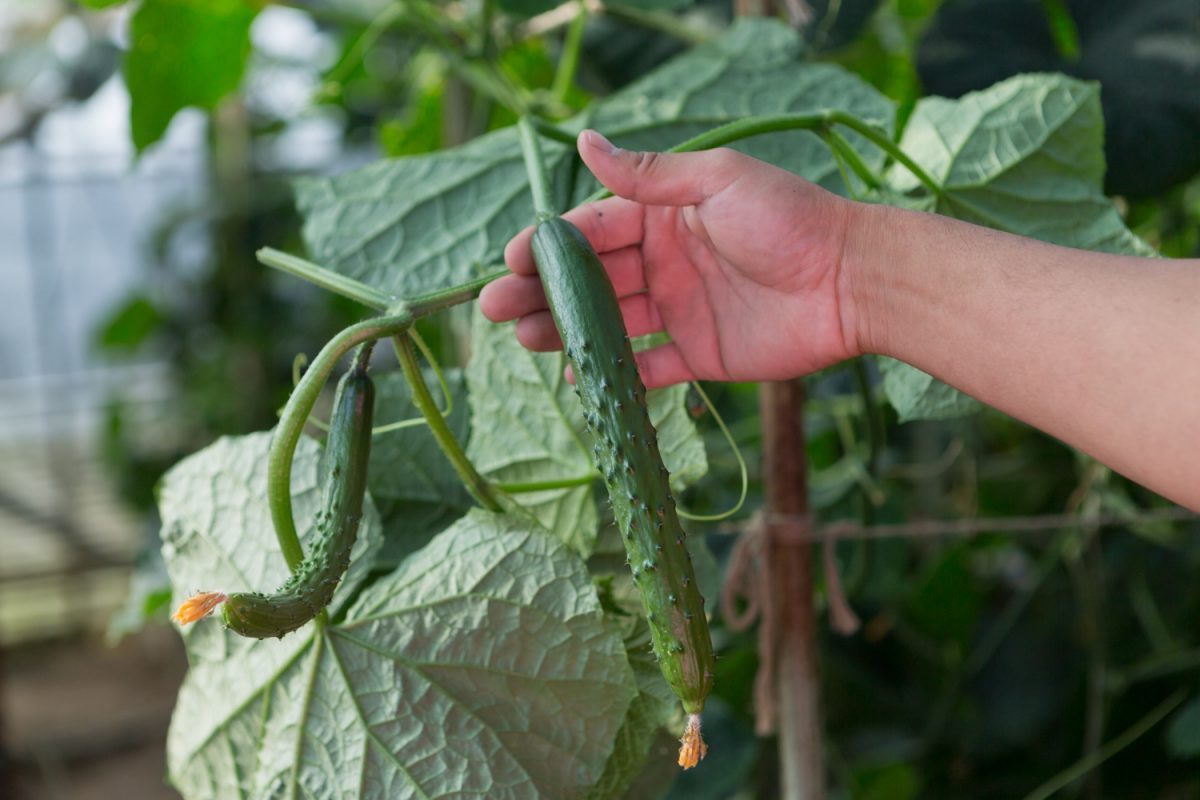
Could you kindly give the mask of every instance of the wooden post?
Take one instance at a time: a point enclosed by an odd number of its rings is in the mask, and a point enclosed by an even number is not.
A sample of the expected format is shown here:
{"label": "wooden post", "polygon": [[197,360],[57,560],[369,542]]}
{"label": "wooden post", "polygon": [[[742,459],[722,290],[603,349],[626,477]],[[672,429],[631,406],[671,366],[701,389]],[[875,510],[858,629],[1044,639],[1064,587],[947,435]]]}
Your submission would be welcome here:
{"label": "wooden post", "polygon": [[[808,526],[802,520],[808,511],[806,447],[803,426],[804,382],[798,381],[761,384],[759,392],[763,445],[763,479],[768,520],[765,526],[765,569],[769,570],[770,597],[776,622],[775,639],[770,653],[760,653],[760,658],[773,657],[782,797],[791,800],[823,800],[825,791],[816,626],[811,569],[811,545],[799,540]],[[794,522],[772,521],[777,514],[794,518]]]}

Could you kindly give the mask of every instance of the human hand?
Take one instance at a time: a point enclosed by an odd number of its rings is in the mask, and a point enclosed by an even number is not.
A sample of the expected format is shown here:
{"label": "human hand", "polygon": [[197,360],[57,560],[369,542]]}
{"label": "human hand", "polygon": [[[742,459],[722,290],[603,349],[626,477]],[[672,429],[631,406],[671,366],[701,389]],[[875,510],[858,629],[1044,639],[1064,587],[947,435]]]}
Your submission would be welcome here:
{"label": "human hand", "polygon": [[[614,285],[628,334],[634,337],[666,330],[673,342],[637,354],[643,382],[651,389],[698,378],[725,381],[785,379],[802,375],[859,354],[851,289],[842,261],[856,206],[789,172],[725,148],[681,155],[622,151],[591,130],[579,135],[578,150],[585,164],[615,196],[564,214],[592,242]],[[522,344],[535,352],[562,349],[530,252],[531,227],[511,239],[504,256],[513,273],[484,287],[479,308],[494,322],[518,319],[516,334]]]}

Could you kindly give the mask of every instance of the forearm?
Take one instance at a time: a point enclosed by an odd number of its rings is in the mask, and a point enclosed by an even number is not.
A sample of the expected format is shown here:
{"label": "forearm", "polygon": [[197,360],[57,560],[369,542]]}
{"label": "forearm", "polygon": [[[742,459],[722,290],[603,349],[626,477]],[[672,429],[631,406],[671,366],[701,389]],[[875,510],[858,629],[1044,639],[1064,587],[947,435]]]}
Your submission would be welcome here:
{"label": "forearm", "polygon": [[1057,247],[944,218],[883,207],[859,207],[861,222],[847,249],[846,259],[860,348],[906,361],[978,399],[1055,436],[1148,487],[1184,505],[1200,508],[1200,345],[1200,265],[1195,261],[1154,260],[1104,255]]}

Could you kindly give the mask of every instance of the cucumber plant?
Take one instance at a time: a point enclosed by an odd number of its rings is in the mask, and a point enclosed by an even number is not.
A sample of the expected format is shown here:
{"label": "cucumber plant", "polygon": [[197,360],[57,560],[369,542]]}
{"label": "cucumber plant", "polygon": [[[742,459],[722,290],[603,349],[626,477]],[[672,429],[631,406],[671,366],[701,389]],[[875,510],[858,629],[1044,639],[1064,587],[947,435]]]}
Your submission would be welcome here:
{"label": "cucumber plant", "polygon": [[[313,577],[343,556],[309,567],[296,537],[290,498],[292,458],[306,418],[337,360],[357,344],[394,336],[410,398],[453,470],[438,472],[396,516],[408,527],[430,506],[461,521],[429,531],[440,539],[396,567],[367,562],[358,599],[337,619],[285,638],[204,652],[209,636],[189,637],[189,651],[199,654],[173,730],[172,779],[188,797],[211,796],[212,774],[249,796],[300,794],[366,796],[372,787],[396,788],[394,796],[458,796],[491,787],[499,797],[620,797],[641,770],[658,729],[677,723],[675,696],[688,714],[678,763],[692,767],[706,754],[698,716],[713,685],[714,647],[661,451],[670,452],[670,429],[651,425],[618,305],[595,253],[575,228],[553,213],[546,170],[574,202],[586,173],[566,147],[526,161],[539,213],[532,247],[578,383],[579,407],[559,407],[558,358],[538,359],[527,387],[497,386],[488,401],[504,406],[519,434],[480,446],[517,461],[504,445],[525,436],[542,461],[526,475],[494,464],[481,476],[458,439],[467,428],[447,425],[431,400],[406,332],[421,317],[472,299],[483,285],[508,271],[497,263],[500,247],[528,217],[525,184],[514,168],[519,137],[533,153],[540,135],[572,144],[570,130],[586,123],[639,148],[662,149],[713,125],[672,150],[702,149],[764,134],[799,131],[752,152],[841,191],[858,180],[869,199],[928,207],[951,214],[975,210],[1018,232],[1011,197],[1024,184],[980,185],[975,170],[956,194],[943,142],[964,142],[957,167],[989,149],[997,126],[945,132],[946,120],[978,117],[917,106],[901,147],[891,133],[894,106],[834,67],[810,64],[794,34],[763,22],[736,32],[620,96],[597,101],[589,116],[558,129],[546,121],[492,133],[457,151],[387,161],[349,175],[304,180],[298,192],[310,250],[330,268],[267,250],[260,259],[380,312],[333,338],[294,388],[267,455],[266,498],[279,548],[295,575],[283,588],[313,590],[282,614],[283,596],[243,628],[273,637],[320,605]],[[1037,87],[971,102],[1003,111],[986,119],[1014,120],[1007,166],[1029,166],[1040,153],[1084,152],[1073,137],[1092,126],[1089,88],[1044,77],[1028,77]],[[641,655],[645,626],[595,591],[612,565],[585,535],[581,546],[523,514],[541,503],[573,525],[598,527],[592,493],[599,476],[607,489],[664,683]],[[1116,249],[1131,247],[1121,224],[1103,216],[1085,170],[1074,170],[1072,198],[1088,197],[1095,225],[1070,225]],[[289,776],[273,773],[279,752],[348,753],[357,745],[380,757],[343,768],[337,759],[296,759]],[[492,374],[469,388],[472,432],[497,427],[482,407]],[[181,608],[181,619],[251,601],[208,592]],[[482,510],[437,505],[443,479],[462,482]],[[227,699],[225,677],[243,667],[260,690],[241,692],[221,714],[209,710]],[[1074,124],[1046,131],[1040,103],[1048,95]],[[581,463],[576,413],[592,439],[593,464]],[[1042,209],[1066,195],[1038,196],[1034,188],[1028,206]],[[370,468],[375,479],[405,461],[385,459]],[[1058,232],[1060,243],[1087,247],[1098,243]],[[922,154],[919,139],[933,129],[940,134]],[[274,740],[297,731],[295,750]],[[637,638],[612,631],[633,622]],[[432,759],[429,742],[445,743]]]}

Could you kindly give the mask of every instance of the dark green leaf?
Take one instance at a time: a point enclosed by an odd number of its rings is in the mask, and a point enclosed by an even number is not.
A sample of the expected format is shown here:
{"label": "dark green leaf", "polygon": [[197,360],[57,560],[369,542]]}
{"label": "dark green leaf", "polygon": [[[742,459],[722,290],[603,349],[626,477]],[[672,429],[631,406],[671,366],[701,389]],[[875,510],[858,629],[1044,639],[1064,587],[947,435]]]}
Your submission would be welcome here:
{"label": "dark green leaf", "polygon": [[157,307],[146,298],[139,295],[134,295],[126,300],[124,304],[113,312],[109,318],[102,324],[98,333],[98,345],[106,351],[128,353],[136,350],[159,329],[164,320]]}
{"label": "dark green leaf", "polygon": [[[526,173],[515,130],[511,128],[489,134],[452,151],[381,162],[335,178],[306,179],[297,183],[298,205],[305,219],[304,234],[315,261],[397,296],[409,296],[461,284],[498,267],[507,240],[532,221],[533,212]],[[837,67],[803,62],[799,37],[784,25],[762,20],[743,20],[717,41],[682,56],[563,126],[573,131],[592,124],[626,147],[664,149],[708,128],[751,114],[801,112],[833,107],[846,109],[889,130],[893,113],[891,104],[868,85]],[[737,147],[838,190],[842,179],[830,154],[813,134],[803,132],[762,136]],[[558,198],[566,197],[570,153],[564,145],[547,141],[543,151]],[[882,154],[851,135],[869,165],[882,168]],[[571,199],[577,203],[591,187],[585,169]]]}
{"label": "dark green leaf", "polygon": [[[377,566],[393,567],[407,555],[424,546],[432,537],[475,505],[425,424],[377,435],[373,438],[369,476],[369,488],[383,520],[384,544],[375,559]],[[401,372],[393,372],[376,377],[376,425],[381,426],[421,416],[412,403],[408,385]],[[465,379],[460,369],[444,370],[454,407],[447,421],[451,430],[460,441],[467,441],[469,416]],[[433,392],[439,396],[434,376],[430,372],[426,378]]]}
{"label": "dark green leaf", "polygon": [[1175,713],[1166,732],[1166,743],[1169,752],[1177,758],[1192,758],[1200,756],[1200,697],[1196,697]]}
{"label": "dark green leaf", "polygon": [[974,633],[979,613],[980,601],[967,560],[965,550],[960,546],[945,552],[929,570],[917,586],[907,608],[909,619],[923,632],[937,639],[957,642],[965,647]]}
{"label": "dark green leaf", "polygon": [[497,5],[508,14],[521,18],[528,18],[552,9],[560,4],[555,0],[498,0]]}
{"label": "dark green leaf", "polygon": [[145,0],[134,14],[130,26],[130,49],[125,59],[124,74],[131,98],[130,116],[133,142],[139,152],[160,139],[175,113],[189,105],[212,110],[221,99],[237,90],[250,49],[249,29],[258,9],[256,5],[239,0]]}

